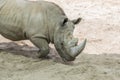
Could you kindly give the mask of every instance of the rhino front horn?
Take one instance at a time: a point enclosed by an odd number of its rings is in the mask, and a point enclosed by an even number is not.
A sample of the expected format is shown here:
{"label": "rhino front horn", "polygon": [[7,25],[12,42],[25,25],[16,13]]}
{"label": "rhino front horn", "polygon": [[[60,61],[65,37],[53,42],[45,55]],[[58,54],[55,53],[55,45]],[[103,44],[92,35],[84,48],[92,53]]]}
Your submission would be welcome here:
{"label": "rhino front horn", "polygon": [[82,52],[85,47],[87,40],[86,38],[82,43],[76,46],[71,48],[71,52],[70,55],[75,58],[77,56]]}

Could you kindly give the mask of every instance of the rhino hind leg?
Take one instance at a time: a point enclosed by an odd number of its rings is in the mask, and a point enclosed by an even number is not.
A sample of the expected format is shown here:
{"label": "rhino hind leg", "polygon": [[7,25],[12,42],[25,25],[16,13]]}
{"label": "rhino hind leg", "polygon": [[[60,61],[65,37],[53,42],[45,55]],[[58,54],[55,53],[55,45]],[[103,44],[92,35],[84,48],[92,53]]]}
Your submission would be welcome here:
{"label": "rhino hind leg", "polygon": [[40,49],[38,52],[38,57],[41,58],[47,58],[47,56],[49,53],[49,45],[47,41],[45,40],[46,39],[33,37],[30,39],[33,44]]}

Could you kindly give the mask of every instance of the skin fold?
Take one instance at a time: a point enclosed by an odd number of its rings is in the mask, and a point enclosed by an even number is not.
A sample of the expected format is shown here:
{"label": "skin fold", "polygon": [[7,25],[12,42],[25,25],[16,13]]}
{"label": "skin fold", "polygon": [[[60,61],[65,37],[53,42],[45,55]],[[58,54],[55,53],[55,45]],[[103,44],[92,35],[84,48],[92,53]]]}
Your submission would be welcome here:
{"label": "skin fold", "polygon": [[86,40],[85,40],[79,45],[77,45],[78,41],[78,40],[73,37],[73,32],[75,27],[74,25],[79,23],[81,20],[81,18],[80,18],[73,20],[69,20],[63,10],[57,5],[53,3],[45,1],[36,1],[18,0],[0,0],[0,34],[4,36],[6,38],[14,41],[25,40],[30,40],[34,45],[40,49],[39,53],[38,53],[40,58],[45,57],[48,55],[49,51],[49,44],[50,42],[54,44],[56,49],[63,60],[70,61],[72,61],[81,53],[85,46],[86,42]]}

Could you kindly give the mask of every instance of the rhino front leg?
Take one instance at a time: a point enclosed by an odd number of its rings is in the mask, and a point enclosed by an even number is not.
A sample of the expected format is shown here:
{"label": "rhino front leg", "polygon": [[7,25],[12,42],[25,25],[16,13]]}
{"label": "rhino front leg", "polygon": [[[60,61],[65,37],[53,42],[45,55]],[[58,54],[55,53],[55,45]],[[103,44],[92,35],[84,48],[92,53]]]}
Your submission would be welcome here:
{"label": "rhino front leg", "polygon": [[40,49],[38,53],[38,57],[41,58],[46,58],[49,52],[49,47],[48,42],[43,38],[33,37],[30,39],[33,44]]}

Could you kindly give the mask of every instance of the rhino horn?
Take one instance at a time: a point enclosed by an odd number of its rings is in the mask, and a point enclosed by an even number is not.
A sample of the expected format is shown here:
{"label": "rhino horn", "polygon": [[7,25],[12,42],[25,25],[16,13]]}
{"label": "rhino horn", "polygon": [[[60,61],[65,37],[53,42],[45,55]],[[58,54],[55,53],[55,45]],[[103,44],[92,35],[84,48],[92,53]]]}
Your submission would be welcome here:
{"label": "rhino horn", "polygon": [[82,43],[76,46],[71,48],[71,50],[70,54],[72,57],[76,57],[77,56],[82,52],[85,47],[87,40],[86,38]]}

